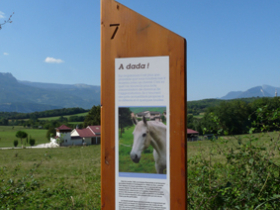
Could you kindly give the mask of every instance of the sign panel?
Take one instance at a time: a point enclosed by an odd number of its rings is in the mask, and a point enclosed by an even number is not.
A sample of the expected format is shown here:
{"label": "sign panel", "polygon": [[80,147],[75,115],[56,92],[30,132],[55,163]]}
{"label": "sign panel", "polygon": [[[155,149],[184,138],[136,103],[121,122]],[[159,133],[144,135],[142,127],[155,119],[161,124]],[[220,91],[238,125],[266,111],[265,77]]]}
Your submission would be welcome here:
{"label": "sign panel", "polygon": [[116,210],[127,209],[159,209],[166,210],[170,209],[170,189],[169,132],[170,134],[169,125],[170,121],[169,114],[169,56],[162,56],[160,57],[115,58],[115,164],[115,182]]}
{"label": "sign panel", "polygon": [[101,210],[162,209],[180,210],[187,209],[187,197],[186,188],[187,184],[186,169],[186,57],[186,40],[182,37],[128,8],[114,0],[101,0],[101,131]]}

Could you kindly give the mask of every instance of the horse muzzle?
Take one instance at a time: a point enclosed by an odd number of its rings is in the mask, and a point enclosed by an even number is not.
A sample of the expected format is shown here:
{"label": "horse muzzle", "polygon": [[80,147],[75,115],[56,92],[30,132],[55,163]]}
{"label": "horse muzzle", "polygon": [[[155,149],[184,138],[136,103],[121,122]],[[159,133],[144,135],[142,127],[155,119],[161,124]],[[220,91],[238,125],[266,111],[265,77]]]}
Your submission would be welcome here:
{"label": "horse muzzle", "polygon": [[140,157],[136,154],[130,154],[130,156],[133,162],[138,163],[139,163],[140,159]]}

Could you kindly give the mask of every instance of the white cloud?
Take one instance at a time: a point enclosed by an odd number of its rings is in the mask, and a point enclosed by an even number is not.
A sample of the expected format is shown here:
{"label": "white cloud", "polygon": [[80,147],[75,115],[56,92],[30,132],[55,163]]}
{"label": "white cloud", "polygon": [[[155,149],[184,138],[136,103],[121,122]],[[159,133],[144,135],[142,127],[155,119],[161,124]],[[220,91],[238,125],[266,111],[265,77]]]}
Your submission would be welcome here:
{"label": "white cloud", "polygon": [[60,59],[56,59],[51,57],[47,57],[45,60],[46,63],[63,63],[64,61]]}
{"label": "white cloud", "polygon": [[5,18],[4,14],[1,10],[0,12],[0,19],[3,18]]}
{"label": "white cloud", "polygon": [[2,53],[7,56],[8,55],[10,54],[6,52]]}

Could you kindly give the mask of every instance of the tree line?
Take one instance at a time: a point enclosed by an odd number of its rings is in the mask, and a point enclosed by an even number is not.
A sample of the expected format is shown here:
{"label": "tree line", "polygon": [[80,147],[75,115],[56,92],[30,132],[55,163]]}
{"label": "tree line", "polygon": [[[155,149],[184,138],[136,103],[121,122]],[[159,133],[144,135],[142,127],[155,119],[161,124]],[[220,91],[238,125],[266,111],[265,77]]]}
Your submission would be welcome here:
{"label": "tree line", "polygon": [[65,121],[72,122],[82,122],[86,119],[85,118],[84,116],[72,116],[68,118],[64,117],[64,115],[72,115],[76,114],[85,113],[89,111],[82,108],[65,108],[61,109],[57,109],[44,111],[40,112],[28,113],[7,112],[0,112],[0,125],[20,125],[29,127],[32,126],[38,126],[43,123],[43,124],[48,123],[48,120],[38,120],[38,118],[55,117],[60,115],[60,119],[57,121],[67,122]]}
{"label": "tree line", "polygon": [[[0,113],[0,116],[10,117],[8,118],[0,118],[0,125],[21,126],[32,128],[38,128],[45,129],[49,130],[51,134],[46,134],[48,139],[52,133],[55,134],[55,129],[63,124],[71,128],[75,128],[77,126],[80,128],[85,128],[89,125],[100,125],[100,106],[94,106],[89,110],[85,110],[81,108],[73,108],[54,110],[50,110],[42,112],[37,112],[28,114],[20,113],[3,113],[5,112]],[[58,116],[54,114],[62,114],[58,119],[52,120],[39,120],[38,117],[49,117]],[[85,116],[70,116],[69,118],[62,116],[64,115],[77,114],[87,112],[89,113]],[[23,120],[22,117],[31,117],[28,119]],[[69,124],[72,122],[77,122],[77,124]]]}
{"label": "tree line", "polygon": [[[187,113],[190,114],[195,115],[199,115],[200,113],[204,113],[209,107],[213,107],[218,106],[221,102],[225,101],[221,99],[202,99],[204,100],[192,101],[188,101],[187,104]],[[228,101],[232,101],[239,100],[243,101],[247,103],[253,102],[253,101],[258,99],[258,97],[253,97],[251,98],[246,98],[238,99],[226,100]]]}
{"label": "tree line", "polygon": [[[197,131],[203,135],[205,127],[213,133],[217,133],[219,128],[217,126],[217,119],[224,129],[225,132],[230,135],[237,134],[243,134],[248,133],[250,129],[256,121],[258,112],[261,107],[266,107],[266,109],[271,111],[275,110],[280,106],[280,102],[279,98],[275,97],[273,98],[255,98],[255,100],[251,100],[246,101],[241,99],[237,100],[221,101],[219,104],[212,107],[208,107],[205,112],[202,118],[197,118],[192,115],[187,114],[187,119],[188,127]],[[275,119],[271,124],[269,130],[272,131],[277,128],[273,124],[278,123],[279,119]],[[261,130],[261,125],[257,125],[255,130],[256,132]]]}
{"label": "tree line", "polygon": [[[101,123],[101,109],[100,105],[98,106],[93,106],[89,112],[85,117],[84,121],[77,126],[80,128],[86,128],[87,126],[94,125],[100,125]],[[70,125],[66,123],[60,122],[52,122],[50,123],[54,123],[48,127],[47,128],[48,130],[46,134],[46,138],[49,139],[51,138],[49,137],[54,137],[56,133],[56,132],[55,128],[61,126],[59,125],[64,124],[69,127],[73,127],[73,125]]]}

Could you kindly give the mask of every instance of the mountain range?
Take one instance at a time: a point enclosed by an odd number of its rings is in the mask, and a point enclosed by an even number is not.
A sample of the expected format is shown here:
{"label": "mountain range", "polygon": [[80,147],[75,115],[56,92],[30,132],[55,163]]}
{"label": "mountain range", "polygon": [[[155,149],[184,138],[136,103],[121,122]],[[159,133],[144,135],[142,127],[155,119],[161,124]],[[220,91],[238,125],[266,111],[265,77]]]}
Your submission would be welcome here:
{"label": "mountain range", "polygon": [[0,73],[0,111],[13,112],[20,112],[25,113],[38,111],[42,111],[54,109],[76,107],[80,107],[86,109],[90,109],[94,105],[100,105],[100,86],[87,85],[83,84],[76,84],[72,85],[60,84],[44,83],[24,81],[20,81],[15,78],[11,73]]}
{"label": "mountain range", "polygon": [[241,98],[260,97],[274,97],[275,95],[275,91],[278,93],[280,93],[280,87],[275,87],[267,85],[263,85],[261,86],[257,86],[249,89],[245,91],[232,91],[219,99],[223,99],[225,100]]}
{"label": "mountain range", "polygon": [[[83,84],[62,84],[44,83],[24,81],[19,81],[10,73],[0,73],[0,112],[19,112],[23,113],[36,112],[55,109],[78,107],[89,109],[94,105],[100,105],[100,86],[96,86]],[[254,87],[244,91],[232,91],[219,99],[225,100],[241,98],[260,97],[275,97],[275,91],[280,92],[280,87],[275,87],[267,85],[260,86]]]}

